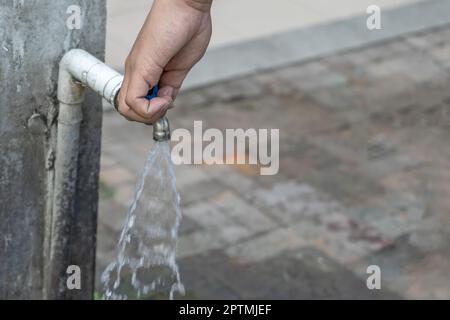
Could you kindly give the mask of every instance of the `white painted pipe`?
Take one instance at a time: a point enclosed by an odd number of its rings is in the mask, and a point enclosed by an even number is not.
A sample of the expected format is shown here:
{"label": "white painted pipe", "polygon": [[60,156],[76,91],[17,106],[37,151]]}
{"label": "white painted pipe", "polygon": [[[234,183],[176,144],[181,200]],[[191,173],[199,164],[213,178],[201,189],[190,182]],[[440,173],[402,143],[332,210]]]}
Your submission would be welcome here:
{"label": "white painted pipe", "polygon": [[57,96],[59,103],[59,112],[58,117],[54,185],[52,209],[52,218],[50,240],[50,258],[46,267],[44,296],[49,299],[62,299],[66,290],[66,264],[68,251],[67,247],[70,235],[71,220],[74,212],[79,145],[80,124],[82,120],[82,103],[84,99],[85,87],[89,87],[99,94],[113,105],[124,77],[84,50],[74,49],[66,53],[60,61]]}
{"label": "white painted pipe", "polygon": [[114,104],[114,99],[120,88],[123,79],[122,75],[99,60],[87,52],[81,49],[73,49],[66,53],[63,57],[60,63],[60,71],[58,83],[58,100],[66,103],[70,103],[72,96],[73,88],[68,78],[73,79],[90,88],[106,99],[109,103]]}
{"label": "white painted pipe", "polygon": [[[68,257],[68,251],[67,247],[70,235],[70,228],[74,211],[77,176],[79,145],[80,124],[82,120],[82,105],[84,98],[85,87],[89,87],[99,94],[110,103],[114,105],[117,103],[116,98],[123,80],[123,76],[84,50],[74,49],[67,52],[60,61],[57,96],[59,103],[59,112],[58,117],[54,184],[53,195],[51,207],[52,217],[49,239],[50,239],[49,258],[45,267],[44,278],[44,296],[48,299],[64,299],[64,293],[67,289],[65,280]],[[167,118],[163,117],[156,122],[154,126],[153,138],[157,141],[165,141],[170,139],[170,130]]]}

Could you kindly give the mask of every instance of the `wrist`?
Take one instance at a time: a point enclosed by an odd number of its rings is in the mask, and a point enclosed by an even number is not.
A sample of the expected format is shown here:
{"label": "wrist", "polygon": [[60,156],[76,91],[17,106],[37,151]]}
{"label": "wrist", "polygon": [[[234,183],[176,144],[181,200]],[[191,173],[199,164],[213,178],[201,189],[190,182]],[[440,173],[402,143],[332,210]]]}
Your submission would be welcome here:
{"label": "wrist", "polygon": [[211,7],[212,3],[212,0],[179,0],[189,7],[199,11],[207,13],[210,12]]}

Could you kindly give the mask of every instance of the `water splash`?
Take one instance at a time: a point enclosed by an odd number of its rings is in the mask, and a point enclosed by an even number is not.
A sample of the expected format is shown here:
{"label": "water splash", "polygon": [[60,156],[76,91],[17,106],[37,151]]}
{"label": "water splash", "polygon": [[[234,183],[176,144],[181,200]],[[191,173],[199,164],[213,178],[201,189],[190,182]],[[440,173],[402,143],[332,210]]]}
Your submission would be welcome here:
{"label": "water splash", "polygon": [[170,299],[173,299],[174,293],[184,294],[184,288],[181,282],[179,271],[176,261],[176,249],[178,229],[181,219],[180,197],[176,189],[176,182],[170,155],[170,146],[168,141],[156,143],[148,155],[142,176],[137,186],[134,199],[128,211],[126,222],[119,239],[116,259],[105,270],[102,275],[103,293],[103,299],[124,299],[143,298],[160,294],[168,294]]}

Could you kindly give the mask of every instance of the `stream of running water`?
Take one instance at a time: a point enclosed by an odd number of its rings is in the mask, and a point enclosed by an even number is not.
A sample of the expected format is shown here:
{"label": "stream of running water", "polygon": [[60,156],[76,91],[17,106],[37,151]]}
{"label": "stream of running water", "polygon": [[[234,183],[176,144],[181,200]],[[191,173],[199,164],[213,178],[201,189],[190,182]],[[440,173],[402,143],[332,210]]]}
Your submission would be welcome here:
{"label": "stream of running water", "polygon": [[135,299],[167,296],[172,300],[176,292],[184,295],[184,288],[181,282],[178,266],[176,262],[176,250],[178,230],[181,219],[180,197],[176,189],[176,182],[170,155],[170,145],[168,141],[155,143],[148,155],[142,176],[136,187],[135,196],[128,211],[125,223],[118,243],[116,259],[104,270],[101,279],[103,286],[103,299]]}

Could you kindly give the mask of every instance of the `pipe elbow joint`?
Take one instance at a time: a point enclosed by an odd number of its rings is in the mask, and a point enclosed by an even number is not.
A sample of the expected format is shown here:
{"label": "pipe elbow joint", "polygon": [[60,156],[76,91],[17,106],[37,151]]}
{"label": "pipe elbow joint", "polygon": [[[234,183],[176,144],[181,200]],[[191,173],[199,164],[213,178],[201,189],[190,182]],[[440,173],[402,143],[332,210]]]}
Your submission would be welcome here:
{"label": "pipe elbow joint", "polygon": [[121,86],[123,79],[122,75],[99,60],[95,57],[82,49],[72,49],[65,54],[61,60],[59,70],[58,101],[70,104],[82,103],[83,99],[84,87],[89,87],[113,105],[116,96]]}

